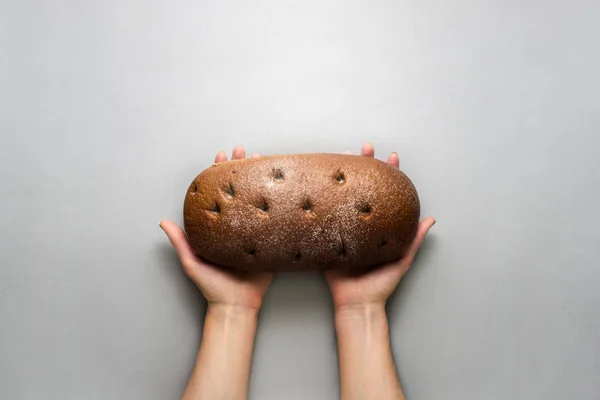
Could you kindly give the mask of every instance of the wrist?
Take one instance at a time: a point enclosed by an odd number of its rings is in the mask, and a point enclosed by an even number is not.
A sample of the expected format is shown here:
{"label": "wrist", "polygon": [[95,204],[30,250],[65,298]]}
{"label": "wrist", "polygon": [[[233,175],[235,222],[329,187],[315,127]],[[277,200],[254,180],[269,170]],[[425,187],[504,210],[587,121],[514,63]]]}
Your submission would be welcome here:
{"label": "wrist", "polygon": [[202,347],[210,343],[218,343],[225,348],[230,348],[240,342],[249,339],[253,341],[258,322],[258,312],[254,310],[243,307],[218,304],[209,304],[204,321]]}
{"label": "wrist", "polygon": [[207,309],[207,318],[209,315],[213,315],[217,317],[228,319],[255,319],[258,317],[259,309],[257,308],[234,304],[213,303],[209,302]]}
{"label": "wrist", "polygon": [[338,330],[357,329],[368,329],[376,326],[387,328],[387,317],[384,303],[372,303],[370,304],[355,304],[343,307],[336,307],[335,312],[335,325]]}
{"label": "wrist", "polygon": [[385,302],[367,302],[363,303],[351,303],[340,305],[334,305],[334,313],[336,317],[351,318],[355,319],[358,318],[365,318],[371,316],[385,314]]}

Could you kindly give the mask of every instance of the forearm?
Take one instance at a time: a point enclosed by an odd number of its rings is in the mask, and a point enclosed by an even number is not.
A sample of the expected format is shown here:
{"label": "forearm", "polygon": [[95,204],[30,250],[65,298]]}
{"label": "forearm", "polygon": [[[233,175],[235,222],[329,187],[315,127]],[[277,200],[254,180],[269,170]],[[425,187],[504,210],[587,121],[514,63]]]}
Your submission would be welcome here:
{"label": "forearm", "polygon": [[388,324],[384,305],[374,306],[349,308],[336,311],[335,320],[337,336],[340,370],[341,400],[364,400],[368,399],[387,400],[405,400],[399,381],[392,356],[389,337]]}
{"label": "forearm", "polygon": [[249,374],[257,324],[257,312],[240,308],[209,306],[205,320],[202,341],[193,372],[183,397],[184,400],[200,399],[223,400],[235,400],[247,398]]}

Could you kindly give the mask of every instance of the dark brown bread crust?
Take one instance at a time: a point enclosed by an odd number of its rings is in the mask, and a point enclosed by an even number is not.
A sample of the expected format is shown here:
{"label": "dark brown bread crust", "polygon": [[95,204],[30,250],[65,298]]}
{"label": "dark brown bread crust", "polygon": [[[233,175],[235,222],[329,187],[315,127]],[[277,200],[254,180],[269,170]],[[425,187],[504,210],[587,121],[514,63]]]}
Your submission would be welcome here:
{"label": "dark brown bread crust", "polygon": [[351,269],[368,267],[400,258],[405,252],[416,233],[420,215],[420,204],[416,190],[409,178],[399,170],[381,161],[369,157],[337,154],[295,154],[230,161],[216,164],[202,172],[190,185],[184,202],[184,225],[190,243],[197,255],[218,265],[249,271],[293,271],[338,268]]}

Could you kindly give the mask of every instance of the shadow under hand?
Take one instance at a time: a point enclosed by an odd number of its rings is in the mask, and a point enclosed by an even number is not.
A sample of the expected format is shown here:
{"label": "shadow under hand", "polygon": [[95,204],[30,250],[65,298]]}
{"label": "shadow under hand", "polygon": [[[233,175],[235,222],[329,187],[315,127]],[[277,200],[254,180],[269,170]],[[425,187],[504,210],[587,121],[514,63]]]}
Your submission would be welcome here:
{"label": "shadow under hand", "polygon": [[161,265],[165,270],[165,274],[168,278],[169,282],[165,282],[172,290],[173,295],[190,316],[190,317],[198,322],[198,326],[200,326],[205,316],[207,305],[206,301],[197,287],[184,273],[179,259],[173,247],[166,243],[158,245],[157,253],[157,257],[160,261]]}
{"label": "shadow under hand", "polygon": [[312,272],[289,272],[276,274],[264,300],[263,307],[263,311],[268,314],[273,314],[283,318],[305,318],[306,315],[316,312],[321,314],[324,308],[331,312],[332,306],[330,293],[321,271]]}
{"label": "shadow under hand", "polygon": [[405,274],[397,288],[387,301],[387,311],[388,319],[391,326],[402,312],[410,303],[410,299],[417,288],[419,280],[424,279],[427,273],[427,265],[431,259],[436,247],[437,239],[435,235],[429,234],[416,255],[409,271]]}
{"label": "shadow under hand", "polygon": [[292,272],[276,274],[263,303],[260,316],[262,326],[267,330],[276,331],[278,335],[284,333],[290,338],[295,337],[300,338],[304,335],[317,335],[326,331],[333,338],[333,308],[331,296],[322,272]]}

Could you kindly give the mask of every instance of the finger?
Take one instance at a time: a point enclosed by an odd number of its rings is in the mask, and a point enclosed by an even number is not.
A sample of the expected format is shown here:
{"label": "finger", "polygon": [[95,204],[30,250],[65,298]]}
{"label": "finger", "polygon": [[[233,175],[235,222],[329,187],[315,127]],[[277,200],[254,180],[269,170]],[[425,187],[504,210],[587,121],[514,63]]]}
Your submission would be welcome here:
{"label": "finger", "polygon": [[186,270],[197,260],[184,232],[178,225],[171,221],[165,220],[166,221],[161,221],[160,226],[166,234],[175,249],[182,264]]}
{"label": "finger", "polygon": [[417,252],[425,239],[427,234],[431,228],[437,221],[432,217],[428,217],[419,223],[417,233],[409,249],[407,258],[412,261]]}
{"label": "finger", "polygon": [[349,150],[347,151],[346,151],[342,154],[350,155],[354,154]]}
{"label": "finger", "polygon": [[245,150],[243,146],[237,146],[233,149],[232,154],[232,160],[244,159],[245,157]]}
{"label": "finger", "polygon": [[388,158],[387,163],[392,166],[396,168],[399,168],[399,157],[397,153],[396,152],[392,152]]}
{"label": "finger", "polygon": [[374,146],[370,143],[368,142],[364,144],[361,150],[361,155],[373,158],[374,156],[375,151],[374,150]]}
{"label": "finger", "polygon": [[251,157],[251,158],[255,159],[260,157],[260,154],[258,153],[253,153]]}
{"label": "finger", "polygon": [[219,163],[227,161],[227,156],[225,152],[221,151],[220,152],[219,151],[215,157],[215,163]]}

